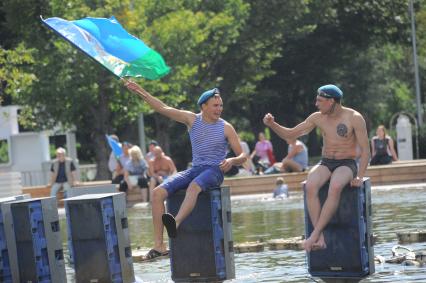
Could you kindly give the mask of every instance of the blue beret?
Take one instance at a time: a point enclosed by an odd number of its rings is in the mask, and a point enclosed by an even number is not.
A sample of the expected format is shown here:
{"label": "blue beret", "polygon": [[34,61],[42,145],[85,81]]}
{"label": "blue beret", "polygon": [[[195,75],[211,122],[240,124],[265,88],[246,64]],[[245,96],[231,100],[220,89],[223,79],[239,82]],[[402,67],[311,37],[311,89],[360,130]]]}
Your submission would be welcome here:
{"label": "blue beret", "polygon": [[216,94],[220,94],[220,93],[218,88],[213,88],[213,89],[205,91],[206,92],[202,93],[198,100],[197,104],[201,107],[201,105]]}
{"label": "blue beret", "polygon": [[337,86],[330,84],[329,85],[325,85],[318,88],[318,95],[321,96],[328,98],[341,98],[343,97],[343,93]]}

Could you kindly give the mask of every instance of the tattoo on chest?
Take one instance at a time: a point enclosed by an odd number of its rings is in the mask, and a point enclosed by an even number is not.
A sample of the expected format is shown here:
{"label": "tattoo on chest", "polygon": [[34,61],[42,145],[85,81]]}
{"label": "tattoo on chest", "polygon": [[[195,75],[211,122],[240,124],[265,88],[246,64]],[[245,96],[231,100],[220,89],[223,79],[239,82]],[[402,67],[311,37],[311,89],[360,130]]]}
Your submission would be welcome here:
{"label": "tattoo on chest", "polygon": [[341,123],[337,125],[337,134],[342,137],[347,137],[348,131],[348,129],[346,125],[342,123]]}

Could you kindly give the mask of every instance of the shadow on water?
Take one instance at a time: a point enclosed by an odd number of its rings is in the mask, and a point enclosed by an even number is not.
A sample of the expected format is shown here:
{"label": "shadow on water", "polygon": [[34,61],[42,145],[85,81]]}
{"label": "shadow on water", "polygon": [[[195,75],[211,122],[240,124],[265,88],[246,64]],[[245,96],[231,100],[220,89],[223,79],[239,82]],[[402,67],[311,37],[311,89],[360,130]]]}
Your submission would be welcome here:
{"label": "shadow on water", "polygon": [[[304,217],[302,192],[292,194],[289,199],[279,200],[271,200],[269,195],[257,195],[253,197],[240,197],[232,199],[232,218],[234,243],[292,237],[304,235]],[[396,232],[419,229],[426,229],[426,188],[408,189],[394,189],[390,190],[373,188],[372,194],[373,214],[373,232],[379,236],[374,248],[375,254],[390,257],[392,247],[397,244]],[[301,251],[282,250],[274,251],[265,250],[257,253],[243,253],[235,255],[236,279],[226,282],[315,282],[307,272],[305,253]],[[376,273],[360,282],[404,282],[421,281],[426,282],[426,267],[418,267],[404,266],[397,264],[376,264]],[[132,248],[141,247],[147,250],[154,244],[152,238],[153,232],[150,207],[130,208],[128,212]],[[135,273],[144,282],[171,282],[170,264],[168,259],[145,263],[134,263]],[[407,245],[415,251],[426,250],[426,243],[416,243]],[[68,266],[67,275],[72,279],[72,271]]]}

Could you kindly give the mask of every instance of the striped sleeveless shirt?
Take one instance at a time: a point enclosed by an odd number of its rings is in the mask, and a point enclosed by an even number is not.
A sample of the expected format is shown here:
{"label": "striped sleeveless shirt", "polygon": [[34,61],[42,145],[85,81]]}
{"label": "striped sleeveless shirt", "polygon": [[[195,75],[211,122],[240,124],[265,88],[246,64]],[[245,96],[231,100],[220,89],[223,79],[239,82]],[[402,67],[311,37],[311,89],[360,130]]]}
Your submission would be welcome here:
{"label": "striped sleeveless shirt", "polygon": [[212,124],[206,123],[202,120],[202,114],[198,113],[192,127],[189,131],[189,133],[192,149],[192,156],[193,154],[192,162],[193,166],[202,166],[204,165],[217,166],[225,159],[228,144],[224,134],[225,121],[221,118],[216,122]]}

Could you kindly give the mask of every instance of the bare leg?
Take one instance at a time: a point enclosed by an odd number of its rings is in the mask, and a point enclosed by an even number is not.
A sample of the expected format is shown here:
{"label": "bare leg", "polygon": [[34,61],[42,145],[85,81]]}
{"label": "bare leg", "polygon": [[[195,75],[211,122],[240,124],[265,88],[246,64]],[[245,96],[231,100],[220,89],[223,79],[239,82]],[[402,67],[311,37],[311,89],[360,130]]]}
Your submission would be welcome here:
{"label": "bare leg", "polygon": [[195,206],[197,199],[198,195],[202,190],[198,185],[197,183],[193,182],[192,181],[186,192],[186,194],[183,202],[182,203],[178,213],[175,218],[176,222],[176,227],[178,227],[182,222],[192,211]]}
{"label": "bare leg", "polygon": [[147,200],[148,196],[148,190],[150,189],[146,188],[141,188],[141,194],[142,202],[147,202],[148,198]]}
{"label": "bare leg", "polygon": [[284,159],[282,163],[281,170],[283,172],[302,172],[303,169],[301,165],[293,160],[291,159]]}
{"label": "bare leg", "polygon": [[152,196],[153,192],[153,191],[155,187],[157,184],[156,179],[153,177],[150,178],[149,187],[149,198],[150,202],[152,202],[153,194]]}
{"label": "bare leg", "polygon": [[322,234],[323,230],[333,216],[337,209],[340,201],[340,196],[343,189],[345,185],[349,183],[352,179],[352,172],[347,166],[343,166],[336,169],[333,173],[330,180],[330,185],[327,198],[322,208],[318,218],[314,225],[314,229],[309,238],[304,243],[305,248],[308,252],[312,250],[321,249],[325,248],[326,246],[323,235]]}
{"label": "bare leg", "polygon": [[160,252],[163,252],[167,250],[166,246],[163,241],[163,229],[162,216],[165,212],[164,201],[168,195],[167,191],[163,187],[158,187],[153,190],[152,196],[153,194],[152,203],[152,214],[154,230],[154,249]]}
{"label": "bare leg", "polygon": [[[329,178],[331,174],[327,167],[319,165],[313,167],[309,173],[306,185],[306,196],[308,211],[310,218],[312,224],[315,230],[316,225],[321,213],[321,206],[319,198],[318,193],[321,187],[326,183]],[[310,251],[313,245],[320,237],[324,241],[322,233],[321,234],[312,236],[313,232],[308,239],[303,242],[305,250]]]}

